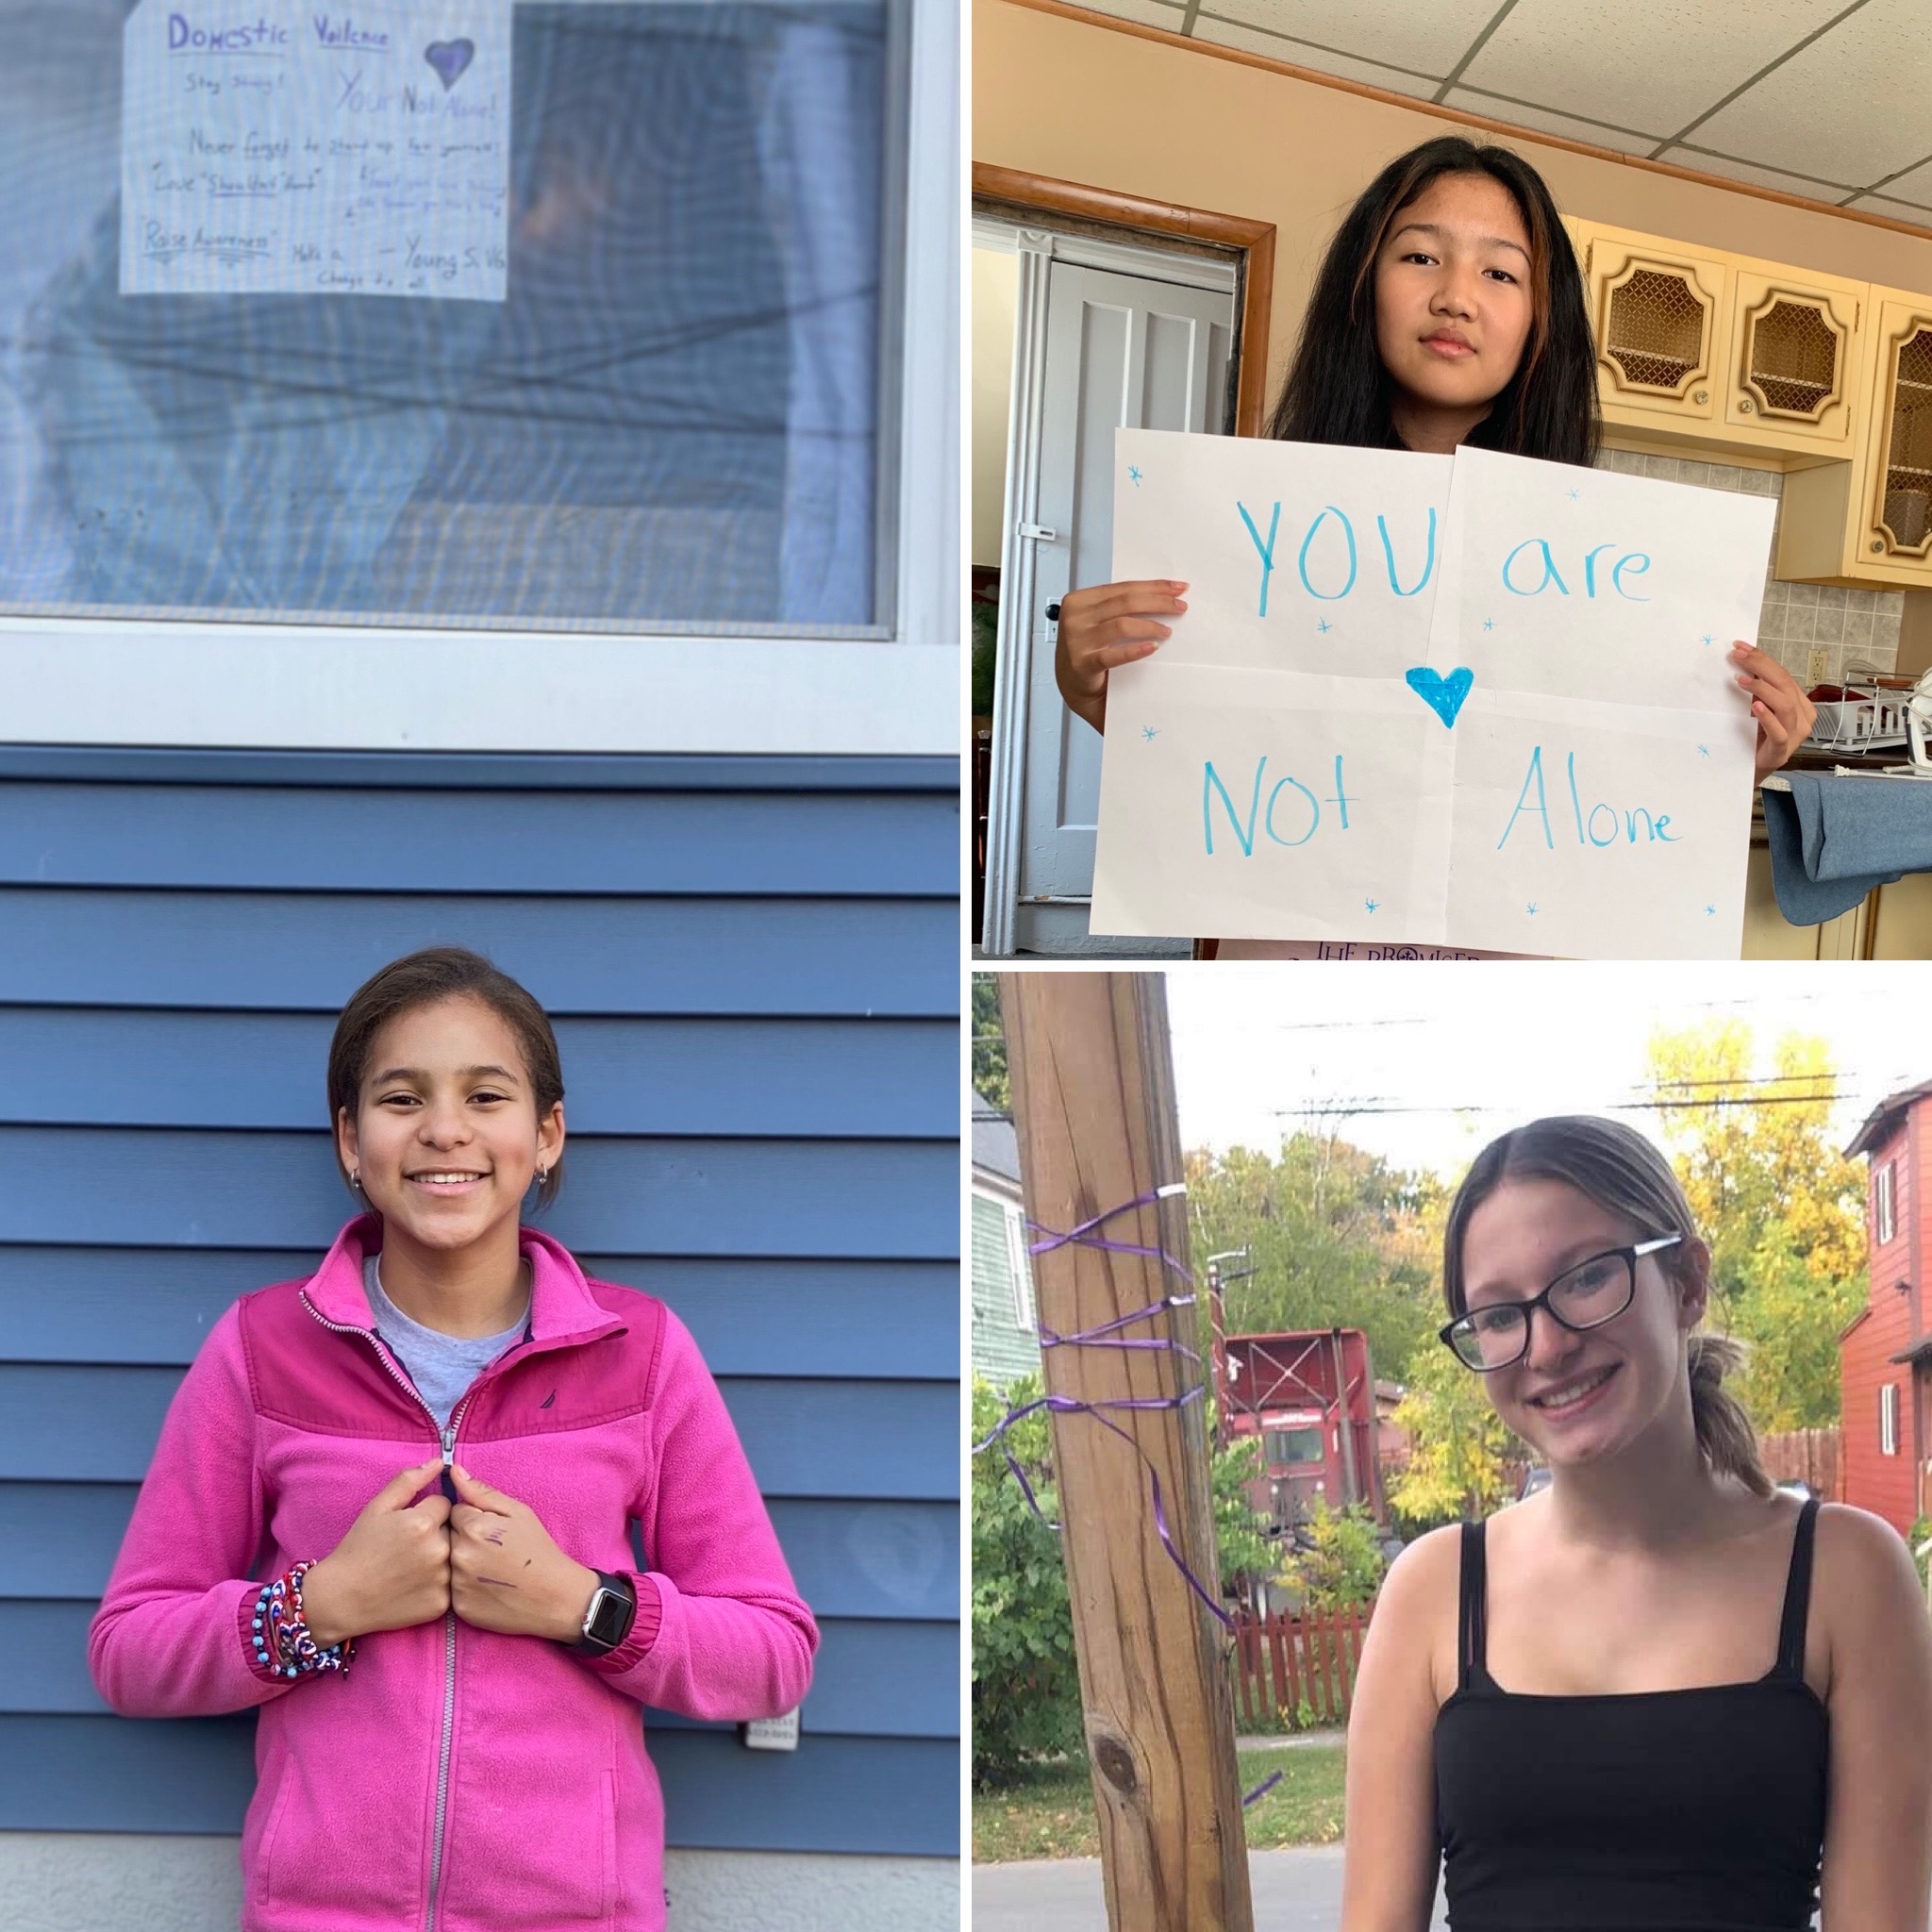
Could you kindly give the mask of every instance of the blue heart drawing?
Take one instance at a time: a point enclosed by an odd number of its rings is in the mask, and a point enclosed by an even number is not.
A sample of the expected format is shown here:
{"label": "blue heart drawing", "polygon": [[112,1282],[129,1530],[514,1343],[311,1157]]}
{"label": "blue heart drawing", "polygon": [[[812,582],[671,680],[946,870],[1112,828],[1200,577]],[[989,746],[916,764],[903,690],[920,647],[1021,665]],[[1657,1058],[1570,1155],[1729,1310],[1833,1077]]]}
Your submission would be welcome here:
{"label": "blue heart drawing", "polygon": [[425,58],[441,81],[446,92],[452,88],[474,60],[475,50],[474,42],[467,39],[433,42],[425,49]]}
{"label": "blue heart drawing", "polygon": [[1473,685],[1474,673],[1467,667],[1458,667],[1445,677],[1428,667],[1416,667],[1406,672],[1406,682],[1440,717],[1446,727],[1453,728],[1460,709]]}

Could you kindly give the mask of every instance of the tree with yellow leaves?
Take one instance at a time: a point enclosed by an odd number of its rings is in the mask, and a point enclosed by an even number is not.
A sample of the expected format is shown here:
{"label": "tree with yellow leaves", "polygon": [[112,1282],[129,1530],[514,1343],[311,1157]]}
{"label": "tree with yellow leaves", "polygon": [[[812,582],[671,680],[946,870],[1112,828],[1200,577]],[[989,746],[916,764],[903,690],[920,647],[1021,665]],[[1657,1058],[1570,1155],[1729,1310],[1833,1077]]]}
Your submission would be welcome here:
{"label": "tree with yellow leaves", "polygon": [[1748,1024],[1732,1020],[1653,1035],[1649,1050],[1650,1086],[1662,1138],[1713,1258],[1709,1327],[1727,1330],[1752,1345],[1737,1391],[1762,1432],[1835,1424],[1840,1411],[1838,1335],[1865,1301],[1866,1243],[1863,1169],[1840,1154],[1830,1125],[1836,1074],[1823,1041],[1790,1034],[1777,1040],[1769,1077],[1754,1077],[1754,1041]]}

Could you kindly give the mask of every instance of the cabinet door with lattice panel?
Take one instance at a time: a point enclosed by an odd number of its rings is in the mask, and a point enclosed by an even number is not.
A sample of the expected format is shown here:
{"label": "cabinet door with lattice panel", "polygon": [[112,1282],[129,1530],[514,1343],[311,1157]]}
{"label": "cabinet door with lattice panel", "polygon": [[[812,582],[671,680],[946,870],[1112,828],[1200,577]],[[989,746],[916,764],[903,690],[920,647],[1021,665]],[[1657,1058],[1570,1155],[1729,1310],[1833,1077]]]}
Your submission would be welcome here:
{"label": "cabinet door with lattice panel", "polygon": [[1932,299],[1898,291],[1873,291],[1876,325],[1872,330],[1871,412],[1858,470],[1862,521],[1853,541],[1857,562],[1885,567],[1893,581],[1932,582]]}
{"label": "cabinet door with lattice panel", "polygon": [[1868,294],[1866,285],[1794,271],[1774,263],[1740,260],[1734,263],[1732,319],[1724,367],[1724,421],[1763,447],[1814,455],[1821,459],[1849,458],[1856,444],[1866,362],[1860,325]]}
{"label": "cabinet door with lattice panel", "polygon": [[1719,349],[1727,339],[1732,282],[1726,259],[1635,233],[1578,223],[1598,367],[1600,399],[1607,425],[1663,428],[1674,423],[1703,430],[1723,421]]}

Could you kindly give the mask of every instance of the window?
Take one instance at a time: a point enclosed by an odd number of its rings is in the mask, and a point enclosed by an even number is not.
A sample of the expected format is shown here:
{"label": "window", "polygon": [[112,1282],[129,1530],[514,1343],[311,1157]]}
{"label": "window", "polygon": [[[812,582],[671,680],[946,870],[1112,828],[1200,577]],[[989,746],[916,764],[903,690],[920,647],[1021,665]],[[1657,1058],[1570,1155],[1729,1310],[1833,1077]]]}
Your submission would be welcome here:
{"label": "window", "polygon": [[1894,1238],[1894,1209],[1895,1162],[1888,1162],[1876,1170],[1874,1179],[1874,1222],[1876,1242],[1882,1245]]}
{"label": "window", "polygon": [[1264,1457],[1269,1468],[1288,1467],[1322,1462],[1324,1458],[1324,1431],[1319,1424],[1292,1429],[1264,1431]]}
{"label": "window", "polygon": [[1879,1429],[1881,1453],[1888,1456],[1897,1455],[1898,1451],[1898,1386],[1895,1382],[1882,1385],[1880,1391]]}
{"label": "window", "polygon": [[[0,237],[0,656],[31,700],[12,738],[181,742],[387,744],[471,748],[955,751],[958,611],[943,559],[956,550],[957,455],[941,386],[957,381],[956,323],[930,264],[958,242],[947,115],[932,119],[937,84],[957,91],[957,9],[939,0],[526,0],[500,8],[508,35],[498,282],[453,299],[429,292],[241,288],[230,264],[194,291],[126,292],[136,242],[123,240],[124,179],[202,133],[205,95],[131,92],[142,24],[164,32],[168,8],[122,0],[2,0],[11,29],[0,77],[0,166],[34,209]],[[356,281],[371,249],[340,208],[282,194],[258,221],[312,226]],[[299,75],[290,95],[262,92],[262,139],[302,138]],[[837,645],[954,643],[946,666],[892,662]],[[195,210],[216,178],[185,170],[173,185]],[[206,59],[204,83],[277,61]],[[460,100],[462,79],[439,67],[427,93]],[[262,12],[306,27],[291,0],[266,0]],[[899,558],[940,558],[912,584]],[[319,702],[341,720],[302,723]]]}
{"label": "window", "polygon": [[1005,1212],[1008,1257],[1013,1291],[1015,1320],[1019,1327],[1030,1335],[1038,1331],[1038,1316],[1030,1273],[1030,1257],[1027,1252],[1024,1217],[1020,1209],[1008,1204]]}

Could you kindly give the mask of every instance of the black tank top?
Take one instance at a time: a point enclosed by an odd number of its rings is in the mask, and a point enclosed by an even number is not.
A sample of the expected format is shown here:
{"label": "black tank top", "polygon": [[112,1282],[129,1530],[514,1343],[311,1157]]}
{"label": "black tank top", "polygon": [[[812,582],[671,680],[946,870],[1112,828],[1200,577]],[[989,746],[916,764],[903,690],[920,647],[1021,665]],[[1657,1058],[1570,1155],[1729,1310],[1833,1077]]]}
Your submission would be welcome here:
{"label": "black tank top", "polygon": [[1828,1716],[1803,1674],[1816,1499],[1805,1503],[1796,1526],[1775,1666],[1757,1681],[1669,1691],[1598,1695],[1522,1695],[1502,1690],[1486,1672],[1485,1524],[1462,1526],[1457,1690],[1440,1708],[1434,1737],[1438,1824],[1452,1932],[1807,1932],[1814,1907],[1825,1819]]}

